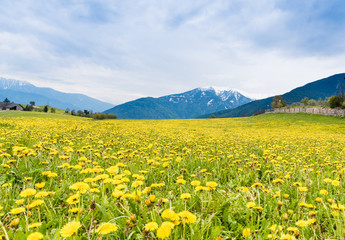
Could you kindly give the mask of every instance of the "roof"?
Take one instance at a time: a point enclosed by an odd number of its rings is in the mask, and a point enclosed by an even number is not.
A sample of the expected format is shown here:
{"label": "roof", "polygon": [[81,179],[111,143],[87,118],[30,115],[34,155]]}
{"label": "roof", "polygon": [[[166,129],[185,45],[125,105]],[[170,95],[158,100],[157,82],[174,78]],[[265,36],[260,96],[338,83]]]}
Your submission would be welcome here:
{"label": "roof", "polygon": [[17,106],[19,106],[19,104],[14,103],[0,102],[0,107],[3,108],[3,107],[10,108]]}

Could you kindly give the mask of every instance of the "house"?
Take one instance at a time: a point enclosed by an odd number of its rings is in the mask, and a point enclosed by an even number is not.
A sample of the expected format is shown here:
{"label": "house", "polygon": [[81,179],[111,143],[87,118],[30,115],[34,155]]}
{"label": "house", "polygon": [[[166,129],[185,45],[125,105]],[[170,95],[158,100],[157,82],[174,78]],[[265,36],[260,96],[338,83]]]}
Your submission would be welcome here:
{"label": "house", "polygon": [[22,111],[23,109],[23,108],[20,104],[5,102],[0,102],[0,110],[17,110]]}

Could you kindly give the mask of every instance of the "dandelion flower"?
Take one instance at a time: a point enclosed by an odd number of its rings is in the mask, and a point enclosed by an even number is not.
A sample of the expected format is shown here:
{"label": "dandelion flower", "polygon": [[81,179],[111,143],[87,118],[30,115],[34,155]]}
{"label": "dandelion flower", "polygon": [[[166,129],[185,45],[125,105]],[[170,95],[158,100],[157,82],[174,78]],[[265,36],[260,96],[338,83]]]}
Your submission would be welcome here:
{"label": "dandelion flower", "polygon": [[242,234],[244,238],[247,238],[250,234],[250,228],[244,228]]}
{"label": "dandelion flower", "polygon": [[216,188],[218,184],[216,182],[212,181],[209,182],[208,183],[207,181],[206,186],[210,188],[210,190],[212,190],[216,189]]}
{"label": "dandelion flower", "polygon": [[61,230],[60,232],[61,236],[65,238],[68,237],[72,236],[73,234],[77,233],[78,229],[82,226],[80,222],[78,221],[74,221],[67,223]]}
{"label": "dandelion flower", "polygon": [[40,227],[42,224],[41,222],[35,222],[37,223],[33,223],[28,226],[29,229],[32,228]]}
{"label": "dandelion flower", "polygon": [[43,182],[39,183],[36,183],[35,186],[36,188],[40,189],[44,187],[46,183],[47,182]]}
{"label": "dandelion flower", "polygon": [[187,193],[183,193],[183,195],[182,193],[180,197],[182,200],[186,200],[191,198],[191,194]]}
{"label": "dandelion flower", "polygon": [[27,238],[27,240],[39,240],[44,238],[43,234],[39,232],[36,232],[29,234]]}
{"label": "dandelion flower", "polygon": [[82,193],[86,193],[86,190],[87,192],[90,188],[88,184],[84,182],[79,182],[72,184],[70,187],[70,189],[78,191]]}
{"label": "dandelion flower", "polygon": [[103,223],[96,229],[96,233],[103,235],[106,235],[110,233],[118,230],[118,228],[115,224],[111,223]]}
{"label": "dandelion flower", "polygon": [[80,195],[78,194],[79,193],[75,194],[69,197],[66,201],[66,202],[70,204],[70,205],[75,204],[79,202]]}
{"label": "dandelion flower", "polygon": [[179,219],[178,213],[177,215],[173,210],[169,209],[165,209],[162,213],[162,215],[161,213],[162,218],[171,220],[172,221],[178,221]]}
{"label": "dandelion flower", "polygon": [[192,181],[191,184],[193,186],[198,186],[202,183],[200,181],[194,180],[196,181]]}
{"label": "dandelion flower", "polygon": [[171,231],[174,227],[174,224],[170,222],[163,222],[161,226],[157,229],[157,237],[160,239],[164,239],[169,237],[171,233]]}
{"label": "dandelion flower", "polygon": [[188,211],[185,211],[178,213],[178,216],[180,216],[182,220],[183,221],[189,224],[192,224],[196,222],[197,218],[196,216]]}
{"label": "dandelion flower", "polygon": [[42,205],[44,202],[43,200],[36,200],[34,201],[30,204],[29,204],[27,208],[30,209],[31,209],[38,206]]}
{"label": "dandelion flower", "polygon": [[157,229],[158,228],[158,224],[155,222],[150,222],[146,224],[144,228],[145,228],[145,231],[153,231]]}
{"label": "dandelion flower", "polygon": [[31,188],[28,188],[24,190],[20,193],[21,198],[22,197],[27,197],[35,195],[37,191],[35,189]]}
{"label": "dandelion flower", "polygon": [[10,214],[16,215],[21,213],[25,211],[25,208],[23,207],[18,207],[20,208],[15,208],[10,211]]}

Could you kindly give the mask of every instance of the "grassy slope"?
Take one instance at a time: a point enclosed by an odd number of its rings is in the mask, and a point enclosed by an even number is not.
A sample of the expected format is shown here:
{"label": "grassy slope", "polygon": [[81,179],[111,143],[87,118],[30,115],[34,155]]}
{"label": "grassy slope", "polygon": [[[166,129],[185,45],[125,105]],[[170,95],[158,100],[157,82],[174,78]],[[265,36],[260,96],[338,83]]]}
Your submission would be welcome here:
{"label": "grassy slope", "polygon": [[31,112],[23,111],[0,111],[0,117],[30,117],[49,118],[68,119],[75,118],[73,119],[80,118],[80,117],[73,116],[68,114],[56,113],[49,113],[30,111]]}
{"label": "grassy slope", "polygon": [[[326,126],[329,125],[340,125],[344,124],[345,119],[342,117],[336,117],[320,115],[313,114],[299,113],[294,114],[288,113],[272,113],[268,114],[262,114],[257,116],[237,118],[231,118],[230,124],[242,124],[250,126],[254,126],[255,125],[259,126],[266,123],[275,123],[279,126],[280,124],[289,125],[308,123],[313,123]],[[70,119],[81,119],[85,120],[85,118],[81,118],[79,117],[61,113],[52,113],[36,112],[14,111],[0,111],[0,117],[32,117],[47,118]],[[214,121],[215,123],[218,121],[223,121],[226,119],[198,119],[184,120],[180,119],[162,120],[158,119],[146,120],[125,120],[120,121],[151,121],[152,123],[162,121],[175,121],[178,125],[183,124],[181,125],[187,124],[187,126],[189,121],[201,121],[208,125],[208,121]]]}

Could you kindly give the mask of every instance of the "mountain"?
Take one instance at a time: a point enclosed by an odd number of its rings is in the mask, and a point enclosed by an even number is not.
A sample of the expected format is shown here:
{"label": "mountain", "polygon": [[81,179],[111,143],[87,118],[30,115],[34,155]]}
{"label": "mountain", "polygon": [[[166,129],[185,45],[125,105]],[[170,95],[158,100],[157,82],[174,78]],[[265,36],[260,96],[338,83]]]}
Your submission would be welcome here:
{"label": "mountain", "polygon": [[[341,73],[319,80],[312,82],[300,87],[294,89],[282,95],[283,99],[289,104],[301,101],[305,97],[316,100],[320,99],[324,99],[336,94],[340,86],[345,83],[345,73]],[[249,103],[245,104],[233,109],[214,112],[213,114],[217,117],[221,118],[234,117],[249,116],[253,115],[257,111],[263,111],[271,108],[271,104],[273,100],[273,97],[269,97],[264,99],[253,101]],[[206,118],[210,115],[208,114],[204,115],[198,117],[200,118]]]}
{"label": "mountain", "polygon": [[164,96],[157,98],[150,97],[142,98],[119,105],[105,111],[105,113],[109,113],[116,114],[119,118],[140,119],[153,119],[190,118],[194,118],[203,114],[205,114],[226,109],[230,109],[249,102],[253,100],[234,90],[218,90],[212,87],[207,88],[197,88],[183,93]]}
{"label": "mountain", "polygon": [[16,103],[25,104],[29,104],[30,101],[34,101],[36,105],[47,105],[58,108],[63,109],[69,108],[71,110],[92,110],[95,112],[101,112],[115,105],[100,101],[82,94],[66,93],[60,92],[50,88],[37,87],[25,81],[21,81],[10,79],[0,78],[0,102],[6,98]]}

